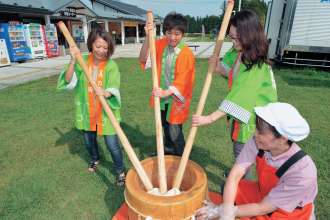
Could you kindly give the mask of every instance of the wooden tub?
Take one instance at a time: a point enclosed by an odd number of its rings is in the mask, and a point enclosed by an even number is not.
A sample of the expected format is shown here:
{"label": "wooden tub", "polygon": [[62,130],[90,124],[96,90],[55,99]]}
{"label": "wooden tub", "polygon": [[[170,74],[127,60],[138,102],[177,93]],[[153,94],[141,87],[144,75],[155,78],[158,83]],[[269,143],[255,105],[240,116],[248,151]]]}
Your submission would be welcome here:
{"label": "wooden tub", "polygon": [[[129,220],[142,220],[149,216],[153,218],[153,220],[157,219],[168,220],[174,220],[191,219],[195,211],[202,206],[202,202],[206,199],[207,189],[207,178],[203,169],[196,163],[189,160],[180,189],[181,193],[180,195],[172,196],[158,196],[149,194],[145,189],[137,174],[133,168],[128,172],[126,179],[125,200],[129,208],[128,214],[129,216]],[[172,184],[180,161],[180,157],[172,156],[165,156],[168,191],[172,188]],[[157,157],[154,157],[146,159],[141,162],[154,187],[158,187],[158,180]]]}

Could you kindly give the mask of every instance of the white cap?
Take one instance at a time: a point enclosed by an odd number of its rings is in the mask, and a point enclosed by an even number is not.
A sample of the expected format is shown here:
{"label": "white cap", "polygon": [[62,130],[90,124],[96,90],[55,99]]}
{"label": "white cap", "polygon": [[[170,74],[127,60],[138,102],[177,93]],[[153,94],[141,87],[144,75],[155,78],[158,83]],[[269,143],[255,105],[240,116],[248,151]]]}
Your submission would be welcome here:
{"label": "white cap", "polygon": [[256,107],[254,108],[257,115],[271,125],[275,127],[278,132],[283,136],[287,138],[292,141],[299,141],[305,139],[308,135],[310,131],[309,125],[305,119],[301,115],[296,108],[289,104],[277,102],[278,103],[269,103],[268,105],[261,107]]}

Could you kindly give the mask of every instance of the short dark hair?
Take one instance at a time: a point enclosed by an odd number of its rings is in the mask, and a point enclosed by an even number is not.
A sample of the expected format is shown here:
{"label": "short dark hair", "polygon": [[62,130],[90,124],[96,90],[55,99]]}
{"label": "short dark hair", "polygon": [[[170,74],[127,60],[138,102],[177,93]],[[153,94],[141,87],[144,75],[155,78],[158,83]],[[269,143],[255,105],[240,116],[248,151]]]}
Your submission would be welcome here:
{"label": "short dark hair", "polygon": [[267,57],[268,55],[268,42],[265,35],[263,28],[260,22],[259,18],[255,12],[251,10],[243,10],[236,13],[230,20],[230,25],[232,25],[236,28],[238,37],[242,48],[242,55],[241,59],[247,68],[247,71],[251,69],[253,65],[257,64],[260,66],[264,63],[270,63]]}
{"label": "short dark hair", "polygon": [[95,42],[97,38],[101,38],[107,42],[108,46],[107,58],[110,58],[114,52],[115,47],[111,35],[106,31],[101,29],[97,29],[90,32],[87,41],[87,45],[89,52],[92,52],[93,48],[93,43]]}
{"label": "short dark hair", "polygon": [[[267,131],[271,131],[275,138],[279,138],[283,136],[277,131],[275,127],[271,125],[263,119],[257,115],[256,116],[256,128],[259,132],[264,133]],[[288,140],[289,147],[290,146],[291,146],[293,142],[290,140]]]}
{"label": "short dark hair", "polygon": [[187,28],[187,21],[185,17],[182,14],[174,12],[169,12],[171,13],[167,14],[164,20],[163,25],[163,30],[162,30],[165,35],[166,31],[169,31],[173,29],[177,29],[181,31],[183,35],[186,32]]}

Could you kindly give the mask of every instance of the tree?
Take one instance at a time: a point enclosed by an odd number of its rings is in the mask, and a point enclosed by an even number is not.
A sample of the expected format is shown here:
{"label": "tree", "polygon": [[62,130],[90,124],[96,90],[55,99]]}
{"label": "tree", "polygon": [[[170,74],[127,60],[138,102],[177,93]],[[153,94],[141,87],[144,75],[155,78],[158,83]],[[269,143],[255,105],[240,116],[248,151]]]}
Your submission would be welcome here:
{"label": "tree", "polygon": [[[267,4],[262,0],[242,0],[241,9],[248,9],[252,10],[258,15],[260,20],[263,25],[264,23],[267,11]],[[234,11],[238,11],[238,6],[239,2],[237,1],[235,1]]]}
{"label": "tree", "polygon": [[[202,17],[193,17],[189,15],[186,15],[185,18],[187,19],[188,25],[187,32],[190,33],[201,33],[202,31],[202,25],[206,26],[205,27],[205,33],[209,34],[210,33],[215,31],[216,29],[216,33],[218,31],[220,26],[223,19],[224,13],[226,8],[227,0],[224,0],[223,3],[222,9],[223,13],[220,15],[214,15]],[[267,4],[262,0],[241,0],[242,2],[241,9],[249,9],[255,11],[256,13],[259,17],[262,24],[264,24],[265,19],[267,11]],[[238,9],[238,1],[235,1],[234,10],[235,11],[239,10]]]}

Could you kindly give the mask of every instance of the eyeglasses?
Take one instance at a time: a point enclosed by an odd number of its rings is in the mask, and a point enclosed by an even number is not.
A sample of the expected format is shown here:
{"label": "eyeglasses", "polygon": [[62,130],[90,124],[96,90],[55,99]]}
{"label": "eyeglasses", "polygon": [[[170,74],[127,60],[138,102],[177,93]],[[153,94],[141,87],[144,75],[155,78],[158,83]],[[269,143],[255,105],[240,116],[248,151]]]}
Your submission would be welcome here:
{"label": "eyeglasses", "polygon": [[239,41],[239,39],[241,38],[232,36],[229,34],[228,33],[227,37],[233,40],[238,41]]}

